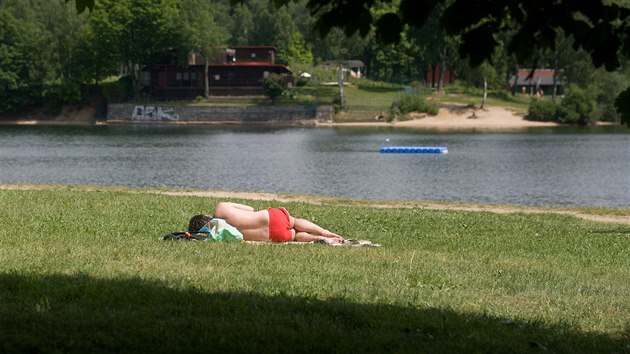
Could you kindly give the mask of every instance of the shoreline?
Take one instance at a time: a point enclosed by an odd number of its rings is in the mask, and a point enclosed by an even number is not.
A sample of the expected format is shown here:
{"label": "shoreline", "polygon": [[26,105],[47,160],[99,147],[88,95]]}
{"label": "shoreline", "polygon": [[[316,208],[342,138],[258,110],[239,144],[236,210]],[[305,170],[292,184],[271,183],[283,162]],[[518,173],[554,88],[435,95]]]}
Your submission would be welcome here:
{"label": "shoreline", "polygon": [[471,202],[445,202],[425,200],[358,200],[319,195],[291,194],[260,192],[237,191],[185,188],[147,188],[116,186],[71,185],[8,183],[0,183],[0,190],[15,191],[34,191],[61,190],[81,192],[113,192],[158,194],[170,196],[214,198],[223,199],[240,199],[260,201],[269,201],[287,203],[301,203],[317,205],[331,204],[364,206],[379,209],[402,208],[416,208],[428,210],[447,211],[487,212],[499,214],[521,213],[528,214],[542,214],[547,213],[565,215],[592,221],[630,225],[630,208],[575,206],[568,207],[556,206],[534,206],[503,204],[486,204]]}
{"label": "shoreline", "polygon": [[468,129],[497,130],[522,129],[536,127],[558,127],[563,125],[552,122],[543,122],[529,121],[525,120],[523,116],[513,111],[500,107],[489,107],[482,109],[471,108],[464,105],[451,104],[440,107],[438,114],[434,116],[430,116],[423,113],[410,113],[410,120],[387,122],[381,121],[377,122],[333,123],[334,126],[384,126],[446,130]]}
{"label": "shoreline", "polygon": [[[385,120],[357,122],[314,121],[312,125],[322,127],[395,127],[440,130],[449,131],[453,130],[494,131],[515,130],[531,128],[549,128],[566,126],[552,122],[525,121],[523,115],[502,107],[487,107],[483,109],[471,108],[461,104],[454,104],[450,103],[442,106],[436,116],[429,116],[423,113],[410,113],[410,120],[386,122]],[[28,114],[16,119],[11,119],[6,117],[0,118],[0,125],[49,125],[54,126],[128,124],[142,124],[147,122],[138,123],[118,122],[95,118],[95,111],[91,106],[81,108],[64,108],[60,114],[44,119],[37,119],[38,115]],[[232,122],[192,122],[156,122],[151,124],[243,124]],[[599,122],[593,126],[611,126],[615,123]],[[267,123],[271,125],[285,125],[281,123]]]}

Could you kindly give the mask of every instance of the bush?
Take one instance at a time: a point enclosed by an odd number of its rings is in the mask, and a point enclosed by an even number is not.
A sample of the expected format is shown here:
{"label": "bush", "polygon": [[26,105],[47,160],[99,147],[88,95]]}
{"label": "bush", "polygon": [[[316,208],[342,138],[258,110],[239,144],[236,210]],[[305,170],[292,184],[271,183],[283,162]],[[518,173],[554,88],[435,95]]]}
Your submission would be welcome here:
{"label": "bush", "polygon": [[295,83],[296,88],[297,87],[301,87],[306,86],[309,82],[309,78],[299,77],[298,78]]}
{"label": "bush", "polygon": [[119,80],[112,82],[105,83],[101,85],[103,96],[110,102],[126,102],[132,99],[134,95],[132,80],[131,76],[122,76]]}
{"label": "bush", "polygon": [[268,76],[262,80],[263,88],[266,95],[271,99],[272,103],[275,103],[276,99],[284,93],[285,89],[284,81],[282,76],[277,74],[272,73]]}
{"label": "bush", "polygon": [[571,124],[586,125],[592,123],[592,115],[594,108],[594,104],[592,98],[583,90],[577,87],[572,86],[569,91],[569,92],[562,101],[558,113],[559,121],[560,123]]}
{"label": "bush", "polygon": [[404,89],[403,85],[393,83],[378,81],[371,80],[366,78],[351,78],[346,81],[351,83],[360,89],[365,90],[379,90],[396,91]]}
{"label": "bush", "polygon": [[592,116],[594,109],[594,104],[592,98],[582,89],[574,86],[570,88],[569,92],[564,98],[559,105],[549,100],[543,99],[532,99],[526,119],[534,121],[552,121],[565,124],[587,125],[593,122]]}
{"label": "bush", "polygon": [[439,108],[437,104],[433,102],[428,102],[425,96],[416,95],[410,94],[405,94],[392,104],[392,112],[395,113],[406,114],[412,112],[425,112],[430,115],[437,115]]}
{"label": "bush", "polygon": [[528,112],[526,119],[532,121],[557,121],[558,107],[553,101],[545,99],[532,99],[529,107]]}

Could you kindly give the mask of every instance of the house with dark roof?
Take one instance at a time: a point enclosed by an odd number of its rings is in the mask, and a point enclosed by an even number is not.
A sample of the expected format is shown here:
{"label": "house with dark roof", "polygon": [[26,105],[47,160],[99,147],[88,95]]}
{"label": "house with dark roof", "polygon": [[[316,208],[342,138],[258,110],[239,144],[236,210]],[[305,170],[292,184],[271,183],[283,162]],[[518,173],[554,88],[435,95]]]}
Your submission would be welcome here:
{"label": "house with dark roof", "polygon": [[[517,85],[516,92],[519,93],[534,95],[541,92],[545,95],[553,96],[554,84],[554,75],[556,75],[556,71],[552,69],[535,69],[532,76],[532,69],[519,69],[517,77],[512,76],[510,83],[510,87],[514,87],[515,83]],[[557,82],[557,94],[562,96],[564,88],[563,86],[564,81],[560,72],[556,78]]]}
{"label": "house with dark roof", "polygon": [[[218,96],[263,95],[262,80],[272,73],[293,75],[290,69],[283,65],[275,63],[276,48],[272,46],[234,46],[227,48],[209,64],[208,71],[210,94]],[[178,65],[175,56],[167,56],[161,59],[158,64],[151,68],[145,69],[143,73],[143,84],[153,98],[163,100],[190,99],[205,95],[205,83],[204,79],[205,59],[202,55],[192,53],[189,58],[187,66]]]}
{"label": "house with dark roof", "polygon": [[[344,75],[347,74],[354,78],[362,78],[365,74],[365,65],[362,61],[358,60],[343,60],[341,62],[343,69]],[[338,68],[339,61],[333,60],[324,61],[324,65],[330,68]]]}

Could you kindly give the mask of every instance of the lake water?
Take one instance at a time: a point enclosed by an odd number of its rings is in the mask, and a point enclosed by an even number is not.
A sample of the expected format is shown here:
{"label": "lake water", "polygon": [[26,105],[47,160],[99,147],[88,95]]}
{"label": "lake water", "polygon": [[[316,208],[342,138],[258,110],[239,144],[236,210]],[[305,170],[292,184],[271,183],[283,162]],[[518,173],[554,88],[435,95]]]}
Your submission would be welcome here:
{"label": "lake water", "polygon": [[[78,185],[119,185],[135,187],[175,187],[324,195],[358,199],[389,199],[452,201],[531,205],[601,206],[630,207],[630,128],[541,128],[505,133],[443,133],[395,128],[350,128],[203,126],[133,126],[69,127],[51,126],[0,126],[0,183],[32,183]],[[381,154],[378,149],[384,145],[425,146],[448,146],[448,155],[404,154]]]}

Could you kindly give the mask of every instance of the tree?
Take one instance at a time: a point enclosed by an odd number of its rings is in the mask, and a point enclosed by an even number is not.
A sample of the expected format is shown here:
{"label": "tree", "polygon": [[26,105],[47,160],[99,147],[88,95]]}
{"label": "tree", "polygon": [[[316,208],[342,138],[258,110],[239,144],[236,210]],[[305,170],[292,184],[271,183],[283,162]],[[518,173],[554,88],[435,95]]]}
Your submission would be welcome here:
{"label": "tree", "polygon": [[289,63],[310,64],[313,62],[313,56],[310,44],[306,43],[303,36],[299,31],[295,31],[292,35],[288,50]]}
{"label": "tree", "polygon": [[69,5],[64,5],[61,0],[47,1],[40,0],[30,4],[38,9],[34,20],[47,35],[48,41],[46,50],[51,72],[49,82],[44,84],[50,87],[47,92],[58,100],[74,103],[79,103],[84,99],[85,93],[84,87],[91,81],[92,76],[85,61],[90,57],[83,57],[83,48],[88,30],[88,20],[86,15],[72,16],[73,8]]}
{"label": "tree", "polygon": [[[399,41],[405,25],[422,27],[438,4],[448,4],[439,21],[448,35],[462,35],[459,50],[460,57],[468,58],[474,67],[490,57],[499,44],[497,37],[506,31],[513,34],[507,43],[508,53],[513,54],[518,62],[525,62],[540,50],[555,48],[556,31],[561,28],[566,35],[574,38],[573,48],[581,48],[589,54],[594,66],[604,66],[609,71],[619,68],[622,62],[621,58],[630,56],[630,9],[628,5],[604,0],[579,1],[569,0],[545,1],[507,0],[400,0],[394,10],[374,20],[372,9],[381,3],[374,0],[307,0],[307,7],[317,18],[315,26],[323,36],[335,27],[343,28],[347,36],[357,32],[365,36],[374,28],[378,37],[389,43]],[[616,104],[622,115],[623,121],[630,126],[630,87],[618,97]],[[293,0],[273,0],[279,6],[287,4]],[[234,5],[244,0],[230,0]]]}
{"label": "tree", "polygon": [[335,61],[337,65],[338,94],[335,101],[339,103],[341,109],[344,109],[345,104],[344,91],[344,72],[343,61],[351,59],[355,59],[357,55],[362,52],[365,47],[365,41],[360,36],[356,35],[348,37],[343,32],[338,29],[333,29],[322,39],[322,43],[319,44],[320,53],[320,57]]}
{"label": "tree", "polygon": [[16,1],[0,9],[0,111],[16,111],[23,107],[41,103],[45,90],[45,83],[51,81],[52,66],[48,58],[49,53],[47,33],[31,18],[32,10],[22,7],[23,4]]}
{"label": "tree", "polygon": [[205,96],[209,97],[210,93],[209,86],[209,79],[208,74],[210,62],[214,60],[220,53],[224,52],[224,45],[226,44],[228,37],[227,31],[216,24],[210,2],[206,0],[186,0],[181,3],[179,24],[183,39],[186,44],[185,46],[188,51],[196,52],[200,54],[204,57],[204,74]]}
{"label": "tree", "polygon": [[161,55],[166,52],[180,47],[182,40],[176,24],[177,6],[178,0],[98,0],[93,8],[89,18],[94,32],[93,43],[94,48],[99,50],[99,55],[104,55],[112,60],[106,64],[122,67],[122,73],[130,75],[134,92],[138,92],[140,88],[140,75],[142,67],[154,65]]}

